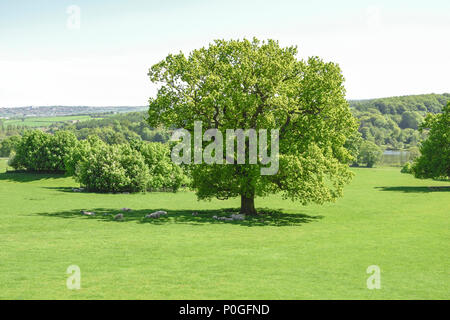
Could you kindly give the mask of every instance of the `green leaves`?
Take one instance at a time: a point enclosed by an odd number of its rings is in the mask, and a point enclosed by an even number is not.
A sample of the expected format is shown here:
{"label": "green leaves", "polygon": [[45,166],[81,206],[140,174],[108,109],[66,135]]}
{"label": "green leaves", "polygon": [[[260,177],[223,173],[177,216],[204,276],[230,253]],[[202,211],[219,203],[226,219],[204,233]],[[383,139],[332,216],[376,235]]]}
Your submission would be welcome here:
{"label": "green leaves", "polygon": [[260,176],[261,163],[240,165],[192,165],[190,169],[198,197],[204,199],[215,197],[223,199],[245,194],[260,196],[269,193],[281,192],[288,197],[305,203],[312,201],[320,203],[333,200],[342,194],[342,186],[349,182],[351,176],[347,165],[351,158],[350,154],[343,146],[347,137],[355,131],[357,124],[350,112],[345,98],[344,79],[337,64],[322,61],[319,57],[311,57],[305,61],[296,59],[297,47],[281,47],[277,41],[273,41],[245,40],[216,40],[206,48],[196,49],[186,56],[182,53],[168,57],[150,68],[149,75],[151,80],[160,86],[157,95],[149,100],[149,122],[152,127],[164,126],[172,128],[184,128],[192,132],[195,121],[202,120],[204,129],[217,128],[223,132],[227,129],[280,129],[280,170],[276,176]]}
{"label": "green leaves", "polygon": [[149,170],[145,163],[141,154],[127,145],[107,145],[102,142],[95,141],[95,144],[90,146],[87,153],[80,157],[75,169],[75,180],[84,186],[90,191],[105,192],[133,192],[146,191],[148,182],[150,178]]}
{"label": "green leaves", "polygon": [[372,167],[381,160],[383,154],[383,150],[378,146],[374,143],[370,141],[363,141],[361,144],[359,153],[357,158],[358,162],[359,163],[364,164],[368,167]]}
{"label": "green leaves", "polygon": [[183,185],[185,185],[189,182],[181,167],[172,162],[168,145],[157,143],[136,142],[133,146],[141,154],[146,165],[149,169],[150,176],[147,186],[148,190],[165,190],[176,191]]}
{"label": "green leaves", "polygon": [[20,142],[21,138],[20,136],[14,135],[16,136],[11,136],[6,138],[0,142],[0,157],[9,157],[11,153],[15,151],[19,142]]}
{"label": "green leaves", "polygon": [[187,184],[187,179],[182,169],[171,161],[169,147],[160,143],[146,143],[139,140],[133,140],[130,144],[119,144],[109,145],[102,140],[98,136],[92,135],[85,140],[78,141],[73,133],[65,131],[58,131],[53,135],[37,130],[26,132],[16,145],[17,153],[11,158],[10,165],[17,169],[24,169],[32,171],[59,172],[65,171],[67,175],[73,175],[76,181],[85,186],[88,190],[103,192],[138,192],[150,190],[167,190],[176,191],[183,185]]}
{"label": "green leaves", "polygon": [[130,144],[108,145],[95,136],[91,136],[88,140],[80,141],[70,156],[65,159],[68,172],[73,172],[75,180],[91,191],[102,192],[140,192],[162,190],[177,191],[182,185],[187,183],[185,175],[180,167],[171,162],[169,146],[158,143],[148,143],[137,140],[133,140]]}
{"label": "green leaves", "polygon": [[443,109],[443,113],[434,115],[429,114],[421,126],[421,130],[429,129],[429,134],[428,139],[424,141],[420,149],[421,156],[416,159],[413,164],[412,171],[417,178],[450,178],[450,100]]}
{"label": "green leaves", "polygon": [[38,130],[26,131],[16,146],[16,154],[10,164],[16,169],[25,169],[31,171],[62,172],[65,171],[65,166],[64,159],[71,151],[75,147],[77,140],[73,133],[66,131],[58,131],[53,135]]}

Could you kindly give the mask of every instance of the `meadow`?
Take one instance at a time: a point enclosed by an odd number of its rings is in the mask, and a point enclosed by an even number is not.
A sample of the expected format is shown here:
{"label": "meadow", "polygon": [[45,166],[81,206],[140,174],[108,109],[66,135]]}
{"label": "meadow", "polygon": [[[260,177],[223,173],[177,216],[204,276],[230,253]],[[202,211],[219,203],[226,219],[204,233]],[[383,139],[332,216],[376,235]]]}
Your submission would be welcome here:
{"label": "meadow", "polygon": [[[0,159],[0,299],[446,299],[450,298],[449,247],[450,190],[448,181],[419,180],[399,172],[399,168],[351,168],[355,175],[351,184],[346,187],[344,197],[332,204],[303,206],[274,196],[255,200],[258,209],[266,214],[243,221],[216,221],[211,216],[228,214],[239,208],[239,200],[198,202],[193,192],[132,194],[100,194],[71,192],[77,185],[72,178],[61,175],[17,173],[6,173],[6,159]],[[81,290],[68,290],[66,286],[68,265],[78,265],[81,270]],[[368,290],[366,268],[375,264],[381,268],[381,289]],[[144,215],[157,210],[168,210],[168,217],[151,220],[143,219]],[[132,208],[123,221],[115,221],[112,215],[120,212],[121,207]],[[95,211],[97,216],[81,216],[80,210]]]}
{"label": "meadow", "polygon": [[[22,119],[14,118],[6,120],[3,120],[5,126],[9,125],[24,126],[32,128],[47,127],[53,124],[58,123],[63,123],[71,121],[84,121],[93,119],[90,115],[69,115],[67,116],[43,117],[26,117]],[[100,118],[95,118],[98,119]]]}

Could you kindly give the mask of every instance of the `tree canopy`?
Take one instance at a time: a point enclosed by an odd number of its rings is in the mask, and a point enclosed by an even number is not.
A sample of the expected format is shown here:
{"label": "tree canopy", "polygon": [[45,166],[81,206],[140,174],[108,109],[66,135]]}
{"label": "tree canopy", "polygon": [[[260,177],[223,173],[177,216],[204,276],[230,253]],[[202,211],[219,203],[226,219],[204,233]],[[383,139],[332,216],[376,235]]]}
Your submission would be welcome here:
{"label": "tree canopy", "polygon": [[65,165],[64,161],[67,154],[70,153],[77,143],[77,139],[73,133],[66,131],[58,131],[53,135],[37,130],[30,130],[25,132],[21,139],[17,142],[16,149],[16,154],[11,158],[10,165],[16,169],[25,169],[30,171],[59,172],[65,172]]}
{"label": "tree canopy", "polygon": [[11,153],[15,151],[19,142],[21,138],[20,136],[16,135],[5,138],[4,140],[0,141],[0,157],[9,157]]}
{"label": "tree canopy", "polygon": [[429,130],[429,136],[423,143],[420,149],[421,156],[415,159],[412,169],[415,176],[419,178],[450,178],[450,103],[449,101],[441,114],[429,114],[421,126],[421,130]]}
{"label": "tree canopy", "polygon": [[297,47],[281,47],[277,41],[243,40],[217,40],[208,47],[195,50],[186,56],[182,53],[168,55],[165,59],[151,67],[149,74],[151,80],[159,85],[157,96],[149,99],[149,124],[153,127],[164,126],[172,128],[184,128],[192,133],[195,121],[202,121],[203,129],[214,128],[224,132],[228,129],[256,129],[279,130],[279,169],[276,175],[260,175],[260,168],[266,166],[259,161],[255,164],[222,165],[218,164],[193,164],[190,168],[197,196],[201,199],[241,197],[241,213],[255,214],[254,197],[280,192],[283,196],[303,203],[332,201],[342,195],[343,186],[350,181],[352,175],[348,167],[351,156],[348,150],[343,146],[348,136],[356,130],[356,122],[345,99],[344,79],[337,64],[324,61],[317,57],[311,57],[306,60],[297,59]]}
{"label": "tree canopy", "polygon": [[361,144],[359,153],[357,159],[358,159],[358,163],[362,163],[366,165],[366,166],[370,168],[374,166],[376,163],[380,162],[382,157],[383,151],[381,148],[374,143],[370,141],[363,141]]}

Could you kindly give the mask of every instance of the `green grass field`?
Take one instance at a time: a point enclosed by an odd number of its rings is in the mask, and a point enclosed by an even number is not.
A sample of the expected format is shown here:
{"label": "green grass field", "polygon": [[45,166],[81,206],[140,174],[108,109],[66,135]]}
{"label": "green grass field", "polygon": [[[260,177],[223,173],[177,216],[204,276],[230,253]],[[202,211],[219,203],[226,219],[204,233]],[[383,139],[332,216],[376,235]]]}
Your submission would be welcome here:
{"label": "green grass field", "polygon": [[[34,128],[41,127],[47,127],[55,123],[61,123],[76,120],[80,121],[84,121],[93,119],[90,115],[71,115],[69,116],[43,117],[28,117],[23,119],[25,120],[19,119],[13,119],[3,120],[5,126],[10,125],[14,125],[25,126]],[[100,119],[99,117],[94,119]]]}
{"label": "green grass field", "polygon": [[[72,179],[61,176],[5,173],[5,160],[0,160],[0,299],[446,299],[450,299],[449,236],[450,193],[448,188],[429,188],[429,186],[449,186],[448,182],[415,179],[410,175],[400,173],[398,168],[353,169],[357,176],[345,190],[345,196],[333,204],[302,206],[275,196],[257,200],[257,207],[274,215],[238,222],[220,222],[210,218],[214,215],[230,212],[238,207],[238,200],[198,202],[193,192],[138,194],[134,195],[74,193],[70,188],[78,186]],[[81,290],[66,289],[66,268],[74,264],[81,268]],[[370,290],[366,288],[367,268],[370,264],[381,267],[381,290]],[[102,213],[118,213],[121,207],[135,208],[121,223]],[[169,216],[158,220],[144,221],[144,214],[160,209],[168,210]],[[96,217],[81,216],[79,212],[84,209],[98,212]],[[192,216],[192,211],[198,211],[200,216]]]}

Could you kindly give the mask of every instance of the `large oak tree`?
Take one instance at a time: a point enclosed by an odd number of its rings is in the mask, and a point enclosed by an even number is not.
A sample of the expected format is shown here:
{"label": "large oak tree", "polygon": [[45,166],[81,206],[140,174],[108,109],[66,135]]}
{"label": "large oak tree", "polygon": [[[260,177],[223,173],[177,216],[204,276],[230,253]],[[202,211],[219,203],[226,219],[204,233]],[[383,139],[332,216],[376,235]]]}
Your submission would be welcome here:
{"label": "large oak tree", "polygon": [[259,162],[255,164],[194,164],[190,166],[194,186],[199,199],[241,197],[241,213],[256,214],[254,202],[255,197],[279,192],[285,197],[306,204],[310,202],[321,203],[334,200],[342,195],[344,185],[351,180],[352,174],[347,166],[352,157],[344,145],[346,138],[356,130],[356,120],[351,114],[345,96],[344,79],[337,64],[323,61],[317,57],[311,57],[306,60],[297,59],[297,47],[281,47],[277,41],[243,40],[218,40],[206,47],[193,51],[187,56],[182,53],[168,55],[165,59],[151,67],[149,74],[151,81],[158,84],[157,96],[149,99],[149,124],[155,127],[161,125],[173,128],[184,128],[192,132],[194,127],[194,121],[203,121],[203,129],[216,128],[225,134],[226,129],[279,129],[279,169],[276,175],[261,175],[260,168],[267,166]]}

